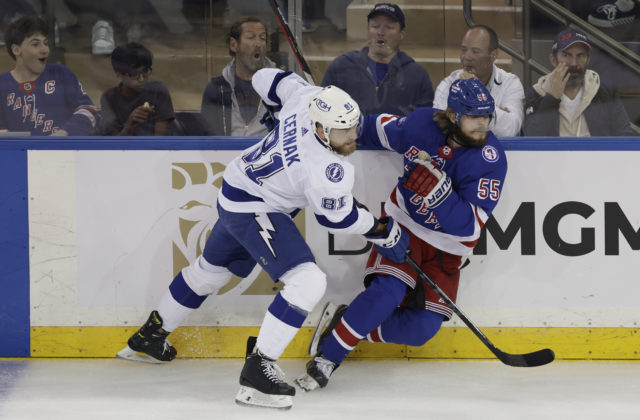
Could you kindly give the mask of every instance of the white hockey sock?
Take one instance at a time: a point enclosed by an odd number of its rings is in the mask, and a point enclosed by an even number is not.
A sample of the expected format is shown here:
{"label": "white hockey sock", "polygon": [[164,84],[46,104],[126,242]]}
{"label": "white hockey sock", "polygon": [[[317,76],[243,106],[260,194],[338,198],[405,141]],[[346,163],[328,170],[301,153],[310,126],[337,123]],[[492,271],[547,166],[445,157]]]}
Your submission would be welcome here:
{"label": "white hockey sock", "polygon": [[262,354],[274,360],[278,359],[295,336],[299,329],[291,326],[280,320],[267,311],[257,338],[257,346]]}
{"label": "white hockey sock", "polygon": [[157,310],[163,321],[163,329],[168,332],[171,332],[181,325],[188,315],[190,315],[195,309],[186,307],[177,302],[173,297],[169,289],[167,289],[162,297]]}

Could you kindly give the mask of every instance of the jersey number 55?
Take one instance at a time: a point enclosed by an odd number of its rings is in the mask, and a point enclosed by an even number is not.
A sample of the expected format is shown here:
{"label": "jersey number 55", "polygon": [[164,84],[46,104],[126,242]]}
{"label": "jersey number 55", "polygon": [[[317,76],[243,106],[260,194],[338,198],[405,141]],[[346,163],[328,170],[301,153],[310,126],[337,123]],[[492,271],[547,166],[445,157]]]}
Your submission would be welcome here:
{"label": "jersey number 55", "polygon": [[494,201],[498,200],[500,196],[500,186],[501,182],[500,180],[492,179],[480,178],[478,185],[478,198],[483,199],[489,198]]}

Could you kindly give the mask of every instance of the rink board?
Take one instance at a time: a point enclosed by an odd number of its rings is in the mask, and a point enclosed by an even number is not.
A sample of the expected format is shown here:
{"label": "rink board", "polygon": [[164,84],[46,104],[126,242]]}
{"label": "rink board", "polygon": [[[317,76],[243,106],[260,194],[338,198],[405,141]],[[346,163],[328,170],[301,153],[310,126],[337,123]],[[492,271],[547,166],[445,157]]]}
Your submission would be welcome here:
{"label": "rink board", "polygon": [[[198,255],[217,216],[215,202],[225,165],[253,140],[218,141],[198,138],[187,141],[160,139],[99,139],[56,142],[24,141],[0,148],[3,201],[0,212],[4,253],[0,278],[6,292],[0,299],[0,326],[9,338],[0,342],[0,356],[65,357],[111,357],[154,308],[174,275]],[[496,224],[487,235],[482,251],[462,273],[458,302],[468,316],[503,350],[516,353],[551,347],[561,359],[638,359],[637,321],[640,317],[639,286],[633,279],[639,270],[640,199],[627,188],[639,177],[637,142],[617,139],[577,140],[505,140],[509,169],[502,197],[494,215]],[[242,357],[245,337],[257,332],[266,308],[279,288],[258,267],[245,279],[233,279],[229,286],[207,300],[171,337],[182,357]],[[330,237],[309,211],[295,218],[322,268],[328,274],[329,286],[324,300],[348,303],[362,288],[362,270],[367,257],[366,244],[359,236]],[[492,356],[461,322],[454,317],[431,342],[420,348],[362,343],[351,356],[386,358],[488,358]],[[349,159],[358,169],[354,195],[377,215],[401,168],[400,158],[388,152],[359,151]],[[284,356],[304,357],[312,326],[318,314],[313,312]]]}

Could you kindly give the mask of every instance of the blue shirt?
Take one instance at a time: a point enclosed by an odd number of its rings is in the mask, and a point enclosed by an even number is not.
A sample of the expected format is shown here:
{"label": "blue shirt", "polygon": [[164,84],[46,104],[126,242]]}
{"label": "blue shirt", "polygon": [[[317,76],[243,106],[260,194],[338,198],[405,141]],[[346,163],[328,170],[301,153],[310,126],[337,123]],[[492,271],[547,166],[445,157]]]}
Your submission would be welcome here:
{"label": "blue shirt", "polygon": [[382,63],[376,62],[369,58],[369,66],[374,77],[377,85],[379,86],[388,72],[389,66],[387,63]]}
{"label": "blue shirt", "polygon": [[33,135],[50,135],[55,128],[65,129],[70,135],[92,135],[98,115],[97,109],[76,77],[68,68],[61,64],[46,64],[44,72],[36,80],[22,83],[17,82],[9,71],[0,75],[0,97],[2,101],[0,108],[0,128],[21,132],[29,132]]}

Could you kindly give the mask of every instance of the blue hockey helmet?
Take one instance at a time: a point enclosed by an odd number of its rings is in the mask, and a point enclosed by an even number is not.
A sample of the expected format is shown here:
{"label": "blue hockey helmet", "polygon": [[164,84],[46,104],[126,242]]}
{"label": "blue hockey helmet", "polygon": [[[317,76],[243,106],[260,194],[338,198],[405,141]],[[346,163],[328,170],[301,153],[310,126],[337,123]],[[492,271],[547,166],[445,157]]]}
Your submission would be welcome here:
{"label": "blue hockey helmet", "polygon": [[459,79],[454,81],[450,87],[447,107],[452,109],[456,115],[456,122],[458,124],[462,115],[479,116],[492,116],[494,112],[495,108],[494,100],[488,90],[481,81],[475,78],[468,79]]}

